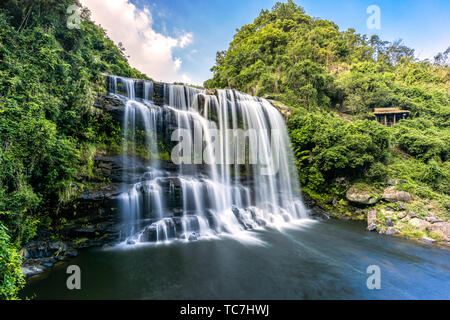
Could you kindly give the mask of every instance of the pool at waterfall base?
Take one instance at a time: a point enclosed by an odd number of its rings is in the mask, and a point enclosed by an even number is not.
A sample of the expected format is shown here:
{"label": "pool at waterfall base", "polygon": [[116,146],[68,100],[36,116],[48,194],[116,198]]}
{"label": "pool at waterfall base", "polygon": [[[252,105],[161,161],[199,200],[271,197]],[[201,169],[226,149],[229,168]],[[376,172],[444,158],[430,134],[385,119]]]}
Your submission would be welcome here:
{"label": "pool at waterfall base", "polygon": [[[242,232],[235,236],[227,236],[190,242],[175,241],[169,244],[151,244],[131,247],[123,246],[85,250],[76,258],[68,263],[57,266],[51,271],[36,279],[32,279],[22,292],[22,297],[34,297],[38,299],[244,299],[444,299],[450,299],[450,251],[444,249],[403,239],[367,232],[361,223],[338,221],[321,222],[307,219],[287,225],[282,229],[268,228]],[[66,285],[68,265],[78,265],[81,270],[81,290],[69,290]],[[381,290],[368,290],[367,281],[371,274],[367,273],[367,268],[372,265],[379,266],[381,271]]]}

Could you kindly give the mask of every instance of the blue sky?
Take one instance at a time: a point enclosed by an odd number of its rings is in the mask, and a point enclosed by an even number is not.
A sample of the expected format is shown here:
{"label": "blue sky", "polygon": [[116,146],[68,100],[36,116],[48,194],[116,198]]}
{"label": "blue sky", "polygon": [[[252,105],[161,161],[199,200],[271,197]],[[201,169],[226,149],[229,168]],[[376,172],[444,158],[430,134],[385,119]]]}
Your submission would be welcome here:
{"label": "blue sky", "polygon": [[[168,79],[159,74],[155,78],[161,77],[163,81],[175,81],[180,75],[194,84],[200,84],[211,76],[209,69],[214,65],[216,52],[227,48],[237,28],[252,22],[262,9],[271,9],[277,0],[154,0],[101,0],[104,3],[108,1],[131,2],[137,11],[147,8],[151,21],[150,28],[158,35],[164,36],[168,39],[178,39],[178,44],[174,44],[166,54],[175,65],[174,70]],[[405,44],[415,49],[420,58],[431,58],[438,52],[444,51],[450,44],[450,1],[446,0],[336,0],[296,0],[295,2],[303,7],[308,15],[335,21],[342,30],[353,28],[360,34],[378,34],[382,39],[390,41],[403,39]],[[370,15],[365,12],[370,5],[378,5],[381,11],[381,30],[369,30],[366,23]],[[122,41],[132,57],[137,55],[132,43],[128,49],[126,41]],[[83,0],[91,9],[91,2],[100,0]],[[152,70],[146,69],[147,73],[152,77]],[[108,30],[107,22],[101,24]],[[98,19],[102,20],[99,13]],[[183,42],[182,38],[188,40]]]}

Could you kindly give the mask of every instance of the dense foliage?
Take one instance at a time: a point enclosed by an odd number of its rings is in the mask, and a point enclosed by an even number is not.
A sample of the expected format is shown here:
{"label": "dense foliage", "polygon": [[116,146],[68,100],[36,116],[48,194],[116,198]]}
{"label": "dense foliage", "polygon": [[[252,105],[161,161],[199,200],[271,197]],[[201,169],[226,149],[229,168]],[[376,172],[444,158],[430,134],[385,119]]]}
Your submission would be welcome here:
{"label": "dense foliage", "polygon": [[[435,62],[415,60],[414,51],[398,41],[391,43],[383,41],[377,36],[369,37],[357,34],[351,29],[342,32],[334,22],[309,17],[303,9],[292,1],[276,4],[272,11],[263,10],[253,23],[239,28],[228,50],[218,53],[213,78],[205,82],[206,87],[230,87],[261,96],[270,97],[285,103],[293,109],[288,124],[299,167],[304,191],[323,198],[330,196],[343,197],[342,181],[353,182],[363,181],[369,184],[382,186],[388,177],[400,180],[402,188],[424,198],[438,199],[444,208],[450,203],[450,166],[449,162],[450,140],[450,105],[449,101],[450,83],[449,49],[435,57]],[[396,107],[411,111],[411,117],[390,128],[385,127],[374,121],[373,108]]]}
{"label": "dense foliage", "polygon": [[[147,78],[136,70],[129,67],[123,49],[119,49],[106,36],[104,31],[89,20],[89,10],[81,10],[81,28],[68,29],[67,24],[68,15],[67,8],[75,2],[68,0],[32,0],[24,1],[10,0],[0,2],[0,221],[7,229],[8,238],[2,226],[0,249],[1,260],[0,297],[14,296],[13,282],[7,279],[9,272],[15,272],[16,260],[8,239],[15,245],[20,245],[33,237],[38,229],[47,228],[61,206],[75,195],[87,166],[91,163],[89,157],[92,147],[101,142],[105,128],[98,124],[98,114],[92,110],[95,93],[105,88],[103,72],[137,78]],[[13,262],[8,262],[9,257],[14,257]]]}
{"label": "dense foliage", "polygon": [[11,245],[9,236],[8,236],[6,228],[0,223],[0,299],[16,299],[19,289],[23,286],[24,282],[23,276],[21,270],[21,256],[18,254],[16,249]]}

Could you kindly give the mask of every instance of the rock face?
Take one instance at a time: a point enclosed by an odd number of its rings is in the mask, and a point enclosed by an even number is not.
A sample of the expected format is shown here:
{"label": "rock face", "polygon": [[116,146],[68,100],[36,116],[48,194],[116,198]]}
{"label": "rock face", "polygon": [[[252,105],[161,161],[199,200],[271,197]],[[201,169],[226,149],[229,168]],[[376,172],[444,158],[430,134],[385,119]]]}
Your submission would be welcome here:
{"label": "rock face", "polygon": [[270,102],[274,107],[276,107],[285,118],[289,118],[291,115],[291,108],[285,105],[278,101],[271,99],[273,97],[267,96],[263,97]]}
{"label": "rock face", "polygon": [[379,198],[375,195],[370,192],[371,191],[360,190],[355,186],[353,186],[347,191],[346,196],[347,200],[348,200],[353,203],[359,205],[372,205],[376,204],[379,200]]}
{"label": "rock face", "polygon": [[390,202],[399,202],[397,201],[406,202],[410,202],[412,199],[411,195],[407,192],[403,191],[397,191],[395,185],[384,190],[383,197],[382,195],[383,200]]}

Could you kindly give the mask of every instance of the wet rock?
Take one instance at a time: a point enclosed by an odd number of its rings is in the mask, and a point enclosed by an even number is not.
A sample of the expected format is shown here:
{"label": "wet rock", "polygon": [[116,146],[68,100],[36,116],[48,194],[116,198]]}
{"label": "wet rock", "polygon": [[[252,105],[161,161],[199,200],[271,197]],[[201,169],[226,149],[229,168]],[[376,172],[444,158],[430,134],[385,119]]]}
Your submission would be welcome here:
{"label": "wet rock", "polygon": [[29,265],[21,267],[22,273],[25,277],[30,277],[43,273],[47,268],[41,265],[37,264],[31,264],[33,265]]}
{"label": "wet rock", "polygon": [[183,216],[183,210],[179,208],[174,208],[172,211],[174,216],[176,217],[180,217]]}
{"label": "wet rock", "polygon": [[373,224],[368,225],[367,230],[370,231],[376,231],[378,226],[376,224],[372,223]]}
{"label": "wet rock", "polygon": [[191,233],[189,236],[188,240],[191,241],[197,241],[198,239],[198,234],[196,233]]}
{"label": "wet rock", "polygon": [[29,243],[18,252],[24,257],[22,270],[23,274],[28,277],[41,273],[50,268],[58,262],[68,260],[74,257],[79,253],[67,243],[60,240],[53,240],[51,241],[33,241]]}
{"label": "wet rock", "polygon": [[366,190],[361,190],[357,188],[359,187],[353,186],[347,191],[346,196],[347,200],[348,200],[353,203],[359,205],[372,205],[376,204],[379,200],[379,198],[371,192]]}
{"label": "wet rock", "polygon": [[131,239],[127,240],[127,245],[134,245],[137,243],[133,240],[129,240]]}
{"label": "wet rock", "polygon": [[400,201],[405,202],[410,202],[412,199],[411,195],[408,192],[396,190],[396,189],[395,185],[384,190],[383,197],[382,195],[383,200],[390,202],[396,202]]}
{"label": "wet rock", "polygon": [[423,231],[432,225],[428,222],[424,220],[417,218],[412,218],[408,223],[421,231]]}
{"label": "wet rock", "polygon": [[144,230],[140,238],[140,241],[143,242],[155,242],[158,240],[157,237],[157,228],[155,225],[151,225]]}

